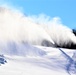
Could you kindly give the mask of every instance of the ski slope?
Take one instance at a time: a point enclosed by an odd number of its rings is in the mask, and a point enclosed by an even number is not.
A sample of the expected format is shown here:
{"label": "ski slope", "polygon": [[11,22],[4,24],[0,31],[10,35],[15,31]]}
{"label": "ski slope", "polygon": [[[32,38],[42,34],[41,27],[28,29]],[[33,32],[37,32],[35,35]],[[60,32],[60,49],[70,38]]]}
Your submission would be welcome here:
{"label": "ski slope", "polygon": [[[21,45],[15,44],[16,50],[17,51],[13,52],[14,50],[13,45],[8,45],[6,49],[6,46],[4,50],[3,48],[3,53],[0,49],[0,53],[4,54],[5,58],[7,61],[7,63],[3,64],[1,64],[0,69],[0,75],[76,75],[76,63],[75,65],[76,61],[74,64],[72,60],[75,60],[76,52],[75,50],[66,49],[62,49],[49,47],[38,46],[26,44],[19,44]],[[10,53],[9,51],[10,49]],[[20,54],[19,52],[20,50]]]}
{"label": "ski slope", "polygon": [[[37,23],[33,21],[32,22],[33,18],[31,20],[31,17],[27,16],[26,17],[24,13],[17,11],[19,12],[9,9],[5,9],[7,8],[0,7],[0,75],[76,75],[76,50],[72,49],[56,48],[55,44],[56,44],[61,47],[65,46],[66,48],[67,44],[69,47],[72,43],[76,45],[76,37],[73,33],[72,30],[63,25],[58,19],[59,18],[54,18],[49,20],[46,16],[46,19],[44,16],[44,19],[42,23],[38,22]],[[44,21],[47,19],[46,24]],[[45,46],[50,46],[48,47],[43,47]],[[4,57],[1,57],[2,56]],[[5,61],[7,62],[4,62]]]}

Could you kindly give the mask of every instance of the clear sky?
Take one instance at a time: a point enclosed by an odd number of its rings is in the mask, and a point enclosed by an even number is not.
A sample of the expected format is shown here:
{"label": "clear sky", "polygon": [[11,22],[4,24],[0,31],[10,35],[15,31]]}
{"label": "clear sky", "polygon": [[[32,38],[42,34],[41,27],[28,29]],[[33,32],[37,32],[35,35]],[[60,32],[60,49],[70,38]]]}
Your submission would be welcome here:
{"label": "clear sky", "polygon": [[18,8],[19,10],[19,8],[23,10],[25,14],[30,15],[35,15],[42,14],[42,13],[47,15],[51,17],[60,17],[61,20],[63,24],[64,24],[71,28],[76,28],[76,0],[0,0],[0,4],[5,4],[13,6],[14,8]]}

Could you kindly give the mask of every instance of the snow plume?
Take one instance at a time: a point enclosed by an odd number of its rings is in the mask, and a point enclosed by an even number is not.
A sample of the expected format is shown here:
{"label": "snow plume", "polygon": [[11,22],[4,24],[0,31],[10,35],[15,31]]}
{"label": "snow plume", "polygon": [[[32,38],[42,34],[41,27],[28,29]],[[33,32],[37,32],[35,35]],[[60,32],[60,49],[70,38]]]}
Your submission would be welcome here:
{"label": "snow plume", "polygon": [[29,20],[30,19],[35,22],[42,26],[46,31],[52,39],[58,46],[62,46],[65,45],[65,48],[68,43],[69,47],[72,43],[75,44],[76,44],[76,37],[73,33],[71,29],[61,23],[61,21],[59,17],[50,18],[50,17],[43,14],[41,14],[37,16],[29,16]]}
{"label": "snow plume", "polygon": [[27,16],[22,13],[23,12],[17,11],[16,11],[2,7],[0,7],[0,42],[5,42],[12,41],[18,43],[25,43],[25,42],[35,45],[40,45],[49,46],[53,46],[55,43],[60,46],[69,44],[70,45],[72,43],[76,44],[76,38],[74,34],[73,34],[71,29],[67,27],[62,24],[59,17],[50,18],[50,17],[43,14],[42,14],[38,16]]}
{"label": "snow plume", "polygon": [[[16,11],[2,7],[0,7],[0,42],[4,42],[13,41],[17,43],[21,42],[24,43],[26,42],[31,44],[38,45],[46,45],[46,43],[47,42],[49,42],[49,44],[54,44],[54,43],[51,38],[44,29],[44,28],[37,24],[38,23],[33,22],[26,16],[22,13],[18,11]],[[43,41],[47,41],[45,42]]]}

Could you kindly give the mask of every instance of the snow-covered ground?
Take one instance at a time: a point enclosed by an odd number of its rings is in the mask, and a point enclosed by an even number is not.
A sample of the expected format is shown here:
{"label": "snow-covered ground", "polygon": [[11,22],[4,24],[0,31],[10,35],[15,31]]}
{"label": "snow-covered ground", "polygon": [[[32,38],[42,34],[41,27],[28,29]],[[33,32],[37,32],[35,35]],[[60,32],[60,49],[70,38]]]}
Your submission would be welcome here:
{"label": "snow-covered ground", "polygon": [[[76,44],[76,37],[72,32],[72,30],[63,25],[60,21],[59,18],[55,18],[51,19],[43,15],[44,19],[37,19],[41,22],[35,22],[33,21],[34,19],[28,16],[25,16],[23,13],[1,7],[0,8],[0,75],[76,75],[76,50],[71,49],[55,48],[56,46],[56,44],[61,47],[64,46],[69,45],[70,47],[71,43],[72,43]],[[50,47],[43,47],[45,46],[52,46]]]}
{"label": "snow-covered ground", "polygon": [[[10,45],[10,49],[9,46],[8,44],[8,46],[3,48],[1,46],[0,53],[4,54],[5,58],[7,61],[7,63],[3,64],[1,64],[0,69],[0,75],[76,75],[76,63],[75,59],[76,55],[76,51],[75,50],[65,49],[54,48],[50,47],[37,46],[27,45],[29,44],[22,45],[24,44],[19,45],[15,44],[16,45]],[[13,48],[13,46],[15,47],[17,48]],[[12,50],[14,49],[17,51]],[[3,52],[1,50],[2,48]]]}

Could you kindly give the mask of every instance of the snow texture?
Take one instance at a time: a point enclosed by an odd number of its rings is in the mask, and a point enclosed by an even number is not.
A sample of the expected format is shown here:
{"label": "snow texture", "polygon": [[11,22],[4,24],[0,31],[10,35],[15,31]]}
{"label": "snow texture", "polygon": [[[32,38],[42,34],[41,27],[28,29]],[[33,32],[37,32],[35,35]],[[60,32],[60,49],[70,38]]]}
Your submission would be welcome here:
{"label": "snow texture", "polygon": [[[5,46],[3,53],[4,55],[5,53],[5,57],[7,61],[8,62],[4,65],[1,65],[0,68],[0,74],[3,75],[11,75],[9,74],[14,75],[12,74],[17,75],[27,75],[25,74],[30,75],[51,75],[49,74],[56,75],[75,75],[76,73],[76,51],[74,50],[65,49],[57,48],[47,47],[37,46],[33,46],[28,44],[24,44],[20,45],[22,44],[19,45],[15,44],[15,45],[14,49],[12,44],[11,47],[9,43],[7,47],[7,49]],[[16,50],[18,51],[14,51],[15,49],[16,46]]]}

